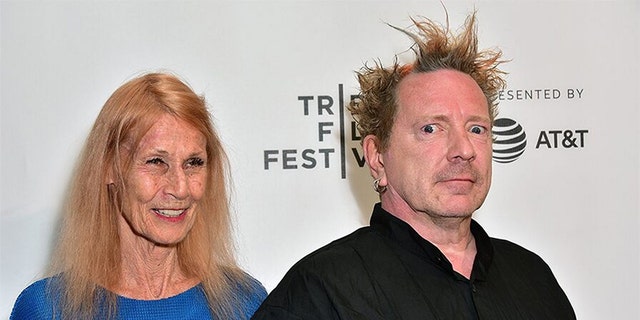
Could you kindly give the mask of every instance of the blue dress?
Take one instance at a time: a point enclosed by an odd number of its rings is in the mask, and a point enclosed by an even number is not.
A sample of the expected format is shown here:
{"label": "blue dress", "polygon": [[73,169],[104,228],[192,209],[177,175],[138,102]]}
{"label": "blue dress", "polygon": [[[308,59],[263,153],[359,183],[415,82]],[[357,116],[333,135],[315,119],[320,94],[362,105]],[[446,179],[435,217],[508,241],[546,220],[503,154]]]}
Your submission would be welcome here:
{"label": "blue dress", "polygon": [[[118,315],[115,319],[140,320],[150,319],[159,320],[191,319],[196,320],[212,320],[207,301],[201,286],[199,285],[175,296],[157,300],[140,300],[117,296]],[[52,299],[47,299],[47,292],[46,288],[48,279],[42,279],[28,286],[17,299],[9,319],[14,320],[25,320],[54,319]],[[235,293],[243,303],[237,310],[239,318],[249,319],[265,298],[266,292],[263,286],[256,280],[251,278],[250,291],[242,290],[238,285]],[[61,319],[59,312],[55,319]],[[100,316],[96,319],[105,318]]]}

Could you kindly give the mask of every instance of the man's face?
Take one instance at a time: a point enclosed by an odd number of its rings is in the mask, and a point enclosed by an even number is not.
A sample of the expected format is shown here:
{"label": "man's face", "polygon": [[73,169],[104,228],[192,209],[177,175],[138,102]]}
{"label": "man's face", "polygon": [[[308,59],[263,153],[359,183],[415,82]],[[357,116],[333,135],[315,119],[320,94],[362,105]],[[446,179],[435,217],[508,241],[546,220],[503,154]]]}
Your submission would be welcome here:
{"label": "man's face", "polygon": [[483,202],[489,190],[491,179],[492,135],[487,99],[475,81],[468,75],[457,71],[447,70],[439,70],[434,72],[411,74],[404,78],[398,86],[398,109],[391,133],[387,149],[378,155],[384,174],[380,185],[387,185],[387,190],[382,195],[382,205],[388,211],[395,213],[402,211],[426,213],[433,218],[458,217],[469,217]]}

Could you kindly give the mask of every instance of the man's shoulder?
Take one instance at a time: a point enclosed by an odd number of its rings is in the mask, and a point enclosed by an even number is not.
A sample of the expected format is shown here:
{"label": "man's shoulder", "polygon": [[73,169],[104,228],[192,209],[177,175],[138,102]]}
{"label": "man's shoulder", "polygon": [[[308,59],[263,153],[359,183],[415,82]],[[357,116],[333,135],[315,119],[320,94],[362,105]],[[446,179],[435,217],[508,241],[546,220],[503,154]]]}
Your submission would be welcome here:
{"label": "man's shoulder", "polygon": [[537,254],[530,250],[518,244],[511,241],[505,239],[495,238],[490,238],[491,242],[496,254],[512,256],[524,257],[528,257],[530,259],[541,259]]}
{"label": "man's shoulder", "polygon": [[[342,319],[346,318],[381,319],[376,315],[378,311],[374,306],[379,305],[375,280],[374,269],[380,264],[372,265],[371,261],[388,256],[384,250],[385,244],[383,238],[369,227],[363,227],[314,251],[297,262],[286,274],[277,286],[269,295],[252,319]],[[354,310],[353,306],[360,306]]]}
{"label": "man's shoulder", "polygon": [[502,265],[509,265],[516,269],[523,270],[537,271],[551,275],[551,270],[548,264],[544,260],[543,258],[536,253],[516,243],[504,239],[490,238],[494,249],[494,253],[493,257],[494,263],[498,263]]}
{"label": "man's shoulder", "polygon": [[348,235],[333,241],[308,254],[295,264],[293,268],[311,268],[318,266],[327,267],[327,265],[338,267],[344,265],[351,265],[354,259],[360,259],[362,254],[366,254],[369,249],[379,245],[380,237],[369,227],[362,227]]}
{"label": "man's shoulder", "polygon": [[355,278],[359,279],[367,274],[371,267],[371,260],[385,255],[383,238],[369,227],[363,227],[348,235],[333,241],[305,256],[293,265],[280,283],[280,287],[286,287],[304,282],[306,286],[321,287],[332,286]]}

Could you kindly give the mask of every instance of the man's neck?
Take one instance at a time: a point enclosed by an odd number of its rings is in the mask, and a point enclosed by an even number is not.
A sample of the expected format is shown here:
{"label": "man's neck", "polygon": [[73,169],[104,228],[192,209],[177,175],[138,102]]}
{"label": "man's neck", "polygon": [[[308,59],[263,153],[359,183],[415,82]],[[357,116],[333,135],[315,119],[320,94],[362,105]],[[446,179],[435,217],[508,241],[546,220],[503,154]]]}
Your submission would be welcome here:
{"label": "man's neck", "polygon": [[419,212],[412,210],[404,210],[394,207],[388,208],[383,204],[383,208],[390,213],[410,225],[420,236],[434,245],[442,252],[452,265],[454,270],[469,279],[470,278],[474,260],[477,251],[474,237],[470,230],[471,216],[461,217],[455,217],[437,216],[423,212]]}

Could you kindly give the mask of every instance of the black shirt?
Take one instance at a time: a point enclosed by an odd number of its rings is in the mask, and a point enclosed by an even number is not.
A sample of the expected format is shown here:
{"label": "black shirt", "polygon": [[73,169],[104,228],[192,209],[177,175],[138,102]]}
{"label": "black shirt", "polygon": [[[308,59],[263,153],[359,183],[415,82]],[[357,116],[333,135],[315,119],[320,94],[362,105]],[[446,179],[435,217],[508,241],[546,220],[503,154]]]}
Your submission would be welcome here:
{"label": "black shirt", "polygon": [[470,280],[453,270],[452,266],[439,249],[416,233],[408,224],[385,211],[378,203],[372,215],[369,227],[364,227],[308,255],[292,267],[279,284],[269,295],[252,319],[488,319],[576,319],[575,314],[565,294],[558,284],[549,267],[539,256],[509,241],[490,238],[475,220],[471,224],[471,230],[476,242],[477,251]]}

